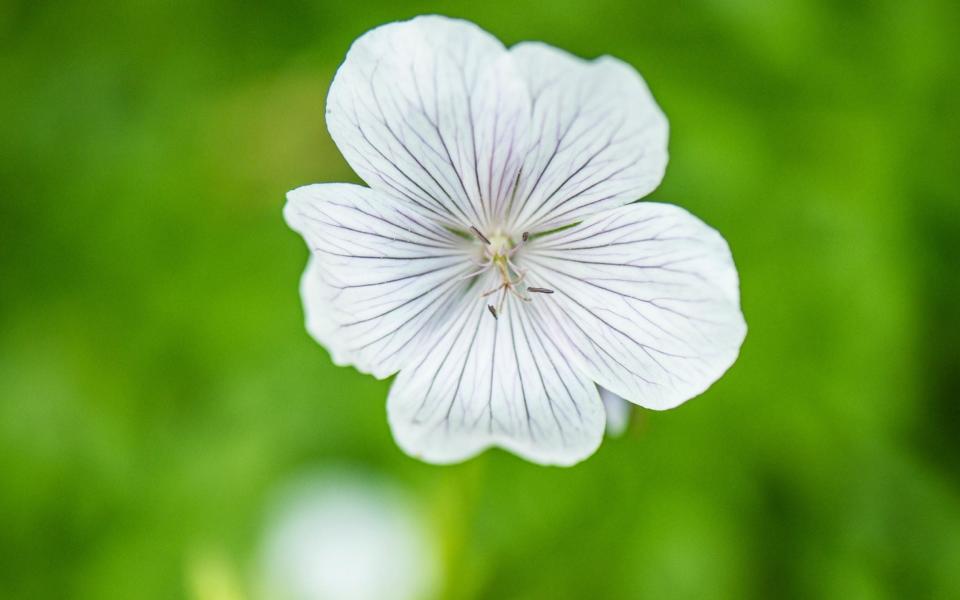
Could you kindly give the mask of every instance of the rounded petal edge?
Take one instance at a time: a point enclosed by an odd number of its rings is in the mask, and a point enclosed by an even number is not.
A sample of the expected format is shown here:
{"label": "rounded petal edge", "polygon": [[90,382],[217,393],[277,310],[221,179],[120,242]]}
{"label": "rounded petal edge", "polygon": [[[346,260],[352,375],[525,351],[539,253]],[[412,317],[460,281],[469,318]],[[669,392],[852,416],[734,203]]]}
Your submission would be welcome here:
{"label": "rounded petal edge", "polygon": [[602,442],[605,418],[597,387],[589,378],[576,371],[566,349],[556,343],[543,325],[542,316],[524,302],[509,300],[499,319],[491,318],[481,297],[464,303],[460,314],[426,357],[404,367],[393,383],[387,401],[388,420],[398,445],[409,455],[430,463],[447,464],[463,461],[491,447],[498,447],[542,465],[571,466],[593,454]]}
{"label": "rounded petal edge", "polygon": [[539,239],[528,248],[529,280],[556,291],[554,303],[545,305],[561,335],[574,350],[580,370],[607,390],[636,404],[659,411],[672,408],[704,392],[735,363],[748,330],[739,303],[739,278],[727,243],[719,233],[680,207],[668,204],[640,202],[601,213],[559,233]]}
{"label": "rounded petal edge", "polygon": [[375,27],[355,40],[334,78],[327,97],[326,118],[330,135],[354,171],[371,187],[385,191],[432,214],[446,224],[463,228],[489,225],[498,208],[509,200],[529,141],[530,102],[526,86],[507,49],[494,36],[469,21],[438,16],[425,16]]}
{"label": "rounded petal edge", "polygon": [[574,222],[588,216],[632,202],[652,192],[662,180],[668,160],[669,123],[639,72],[624,61],[608,56],[587,60],[540,42],[525,42],[513,46],[510,51],[526,80],[533,102],[532,126],[534,143],[527,154],[511,217],[520,229],[547,230]]}
{"label": "rounded petal edge", "polygon": [[289,226],[302,235],[314,258],[312,266],[317,275],[307,280],[305,301],[317,303],[310,311],[319,340],[336,340],[327,348],[336,349],[335,359],[352,363],[361,371],[382,379],[398,371],[403,364],[430,349],[425,341],[466,282],[459,276],[471,269],[462,240],[414,209],[381,192],[353,184],[318,184],[301,187],[289,192],[284,214]]}
{"label": "rounded petal edge", "polygon": [[334,364],[341,367],[353,367],[365,374],[372,374],[369,370],[360,365],[355,364],[355,358],[346,346],[342,344],[343,340],[335,335],[336,327],[332,314],[333,306],[329,299],[330,292],[329,287],[323,280],[321,271],[316,258],[312,254],[300,279],[300,292],[304,314],[305,327],[308,333],[317,343],[328,351]]}

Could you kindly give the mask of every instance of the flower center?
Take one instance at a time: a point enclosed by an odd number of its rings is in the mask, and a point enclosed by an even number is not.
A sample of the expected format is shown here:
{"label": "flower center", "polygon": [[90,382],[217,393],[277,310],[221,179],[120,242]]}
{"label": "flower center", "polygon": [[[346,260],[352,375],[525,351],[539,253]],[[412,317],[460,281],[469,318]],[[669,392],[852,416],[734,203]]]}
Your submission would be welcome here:
{"label": "flower center", "polygon": [[487,244],[487,251],[493,256],[505,256],[513,247],[513,242],[508,236],[498,231],[497,233],[489,237],[489,244]]}
{"label": "flower center", "polygon": [[532,302],[529,292],[536,293],[552,294],[554,290],[529,286],[524,283],[526,271],[518,268],[511,259],[524,245],[529,240],[529,233],[524,231],[518,244],[514,243],[511,237],[498,230],[488,237],[475,227],[471,227],[471,231],[483,245],[483,257],[480,270],[467,276],[472,277],[484,273],[491,268],[496,269],[500,277],[500,283],[493,288],[483,292],[481,297],[487,297],[499,293],[499,299],[496,304],[488,304],[487,308],[495,319],[502,311],[504,302],[509,292],[523,302]]}

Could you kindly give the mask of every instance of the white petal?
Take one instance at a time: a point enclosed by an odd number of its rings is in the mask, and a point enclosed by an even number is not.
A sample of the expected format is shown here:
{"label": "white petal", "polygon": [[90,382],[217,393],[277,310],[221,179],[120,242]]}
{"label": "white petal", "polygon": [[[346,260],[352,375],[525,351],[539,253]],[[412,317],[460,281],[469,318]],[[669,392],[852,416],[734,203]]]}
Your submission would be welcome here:
{"label": "white petal", "polygon": [[599,391],[602,402],[603,401],[606,418],[606,433],[611,436],[616,437],[622,435],[629,423],[629,419],[632,405],[626,400],[603,387],[599,387]]}
{"label": "white petal", "polygon": [[511,214],[518,231],[540,231],[571,223],[587,215],[625,204],[645,196],[658,186],[666,168],[668,123],[641,77],[631,66],[609,56],[588,62],[542,43],[522,43],[512,48],[511,52],[527,79],[533,103],[533,143],[527,157]]}
{"label": "white petal", "polygon": [[328,317],[334,328],[322,327],[318,342],[336,338],[336,343],[328,347],[337,357],[354,362],[360,370],[382,378],[396,372],[404,363],[425,353],[430,334],[453,310],[469,283],[460,277],[473,269],[466,243],[413,208],[380,192],[350,184],[324,184],[303,187],[290,191],[284,213],[289,225],[304,237],[315,256],[315,262],[322,285],[314,289],[329,305]]}
{"label": "white petal", "polygon": [[540,305],[556,319],[556,331],[575,351],[580,366],[603,387],[635,403],[654,409],[669,409],[704,391],[734,363],[747,329],[740,310],[737,272],[725,240],[715,231],[679,207],[655,203],[636,203],[595,216],[572,228],[532,241],[523,257],[531,284],[556,290]]}
{"label": "white petal", "polygon": [[327,104],[327,122],[330,133],[352,168],[372,187],[382,189],[421,207],[447,224],[487,229],[510,195],[527,148],[530,106],[528,91],[509,53],[498,40],[471,23],[435,15],[377,27],[354,42],[330,89]]}
{"label": "white petal", "polygon": [[449,463],[463,460],[491,446],[499,446],[540,464],[572,465],[593,453],[603,437],[604,415],[596,387],[589,379],[575,372],[569,358],[547,331],[537,308],[509,298],[498,319],[492,318],[481,298],[465,303],[459,317],[450,322],[429,355],[403,369],[396,378],[388,399],[388,416],[398,444],[411,455],[433,463]]}
{"label": "white petal", "polygon": [[328,350],[334,363],[338,366],[353,366],[354,358],[349,351],[343,338],[336,335],[337,325],[333,318],[333,307],[331,299],[334,292],[324,280],[317,259],[311,255],[300,281],[300,290],[304,313],[306,330],[316,342]]}

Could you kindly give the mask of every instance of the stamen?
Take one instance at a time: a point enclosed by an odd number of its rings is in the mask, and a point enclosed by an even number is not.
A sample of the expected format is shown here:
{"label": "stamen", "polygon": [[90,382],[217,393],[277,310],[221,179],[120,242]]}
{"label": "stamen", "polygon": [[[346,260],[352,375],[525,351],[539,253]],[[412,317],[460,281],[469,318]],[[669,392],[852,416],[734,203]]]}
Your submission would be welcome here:
{"label": "stamen", "polygon": [[460,276],[457,281],[468,279],[482,274],[486,272],[486,267],[477,271]]}
{"label": "stamen", "polygon": [[489,268],[494,268],[499,276],[500,283],[494,287],[481,292],[481,297],[489,299],[494,302],[486,306],[493,318],[498,319],[504,310],[507,297],[512,295],[520,301],[530,303],[532,299],[528,292],[547,294],[553,294],[554,290],[546,288],[523,286],[528,271],[518,267],[512,259],[531,237],[530,232],[523,232],[519,242],[514,245],[511,239],[498,230],[489,239],[476,226],[470,226],[470,232],[487,246],[483,251],[484,260],[474,264],[482,270],[465,275],[460,278],[471,278],[482,274]]}
{"label": "stamen", "polygon": [[473,233],[488,246],[491,244],[490,240],[483,235],[475,226],[471,226],[470,228]]}
{"label": "stamen", "polygon": [[529,239],[529,232],[523,232],[521,237],[521,241],[512,248],[507,254],[507,258],[511,257],[519,251]]}
{"label": "stamen", "polygon": [[522,274],[524,274],[527,272],[524,270],[522,270],[518,267],[511,261],[509,255],[506,259],[507,266],[515,272]]}

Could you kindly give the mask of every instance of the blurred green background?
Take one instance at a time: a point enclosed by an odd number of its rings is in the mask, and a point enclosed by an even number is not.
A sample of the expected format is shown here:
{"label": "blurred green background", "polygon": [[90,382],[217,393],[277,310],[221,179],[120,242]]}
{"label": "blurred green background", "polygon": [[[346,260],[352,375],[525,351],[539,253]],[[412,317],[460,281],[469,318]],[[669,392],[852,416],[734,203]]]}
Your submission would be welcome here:
{"label": "blurred green background", "polygon": [[[3,2],[0,8],[0,594],[4,598],[248,598],[265,506],[277,485],[302,469],[347,464],[388,478],[411,490],[439,533],[443,554],[443,598],[960,598],[960,68],[960,5],[956,2],[701,1],[377,2]],[[323,103],[330,79],[352,40],[374,25],[432,11],[469,18],[508,43],[538,39],[589,57],[609,52],[637,66],[672,122],[671,161],[664,184],[650,198],[684,206],[723,232],[737,259],[750,332],[737,365],[707,393],[672,412],[637,412],[625,437],[606,440],[596,455],[573,469],[541,468],[497,450],[455,467],[433,467],[408,458],[395,447],[385,419],[386,383],[335,366],[304,331],[297,287],[307,251],[280,218],[284,192],[303,183],[356,180],[325,131]],[[197,582],[198,564],[215,564],[218,587]]]}

